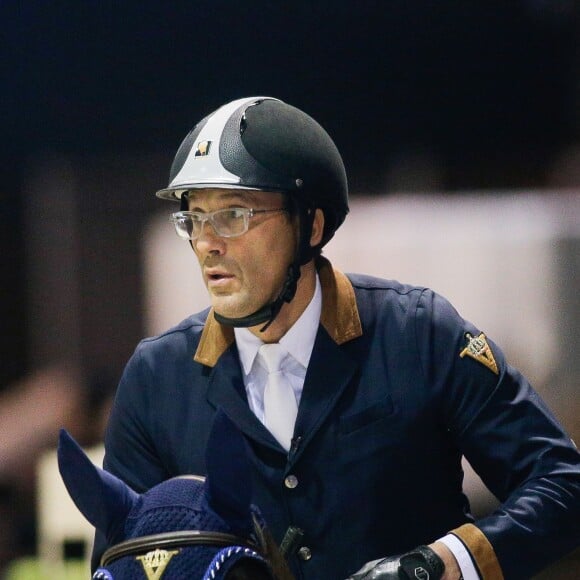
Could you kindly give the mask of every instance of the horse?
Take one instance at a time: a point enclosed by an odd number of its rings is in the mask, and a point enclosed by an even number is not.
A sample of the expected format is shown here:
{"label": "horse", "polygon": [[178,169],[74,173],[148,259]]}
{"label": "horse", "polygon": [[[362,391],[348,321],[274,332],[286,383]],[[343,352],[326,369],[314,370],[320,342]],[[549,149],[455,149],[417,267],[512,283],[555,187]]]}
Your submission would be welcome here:
{"label": "horse", "polygon": [[242,435],[221,410],[216,416],[210,435],[206,451],[207,476],[183,475],[166,480],[142,494],[137,493],[117,477],[92,463],[78,444],[63,428],[60,432],[57,455],[60,473],[69,494],[79,510],[94,527],[104,534],[110,547],[103,554],[99,567],[92,576],[93,580],[197,580],[294,580],[284,556],[272,538],[258,507],[252,504],[252,480],[251,469]]}

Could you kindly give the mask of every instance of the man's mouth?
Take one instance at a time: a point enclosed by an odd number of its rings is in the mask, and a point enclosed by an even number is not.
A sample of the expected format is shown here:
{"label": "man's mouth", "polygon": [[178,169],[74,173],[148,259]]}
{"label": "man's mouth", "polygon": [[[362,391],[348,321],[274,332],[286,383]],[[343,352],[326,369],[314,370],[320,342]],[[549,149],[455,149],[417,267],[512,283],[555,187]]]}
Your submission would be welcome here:
{"label": "man's mouth", "polygon": [[223,271],[208,270],[206,273],[206,277],[209,283],[217,284],[218,283],[227,281],[233,279],[234,277],[233,275],[227,272]]}

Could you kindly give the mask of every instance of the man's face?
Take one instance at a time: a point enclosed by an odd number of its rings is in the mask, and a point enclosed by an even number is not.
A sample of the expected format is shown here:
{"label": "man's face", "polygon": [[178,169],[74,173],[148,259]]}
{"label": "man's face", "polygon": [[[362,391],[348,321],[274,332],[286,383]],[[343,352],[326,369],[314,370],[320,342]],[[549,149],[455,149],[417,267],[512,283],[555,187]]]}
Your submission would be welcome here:
{"label": "man's face", "polygon": [[[204,282],[208,290],[213,308],[220,315],[231,318],[238,318],[252,314],[264,305],[276,299],[282,289],[289,265],[293,259],[296,240],[294,228],[286,212],[276,212],[256,215],[250,218],[248,232],[232,239],[218,236],[210,223],[206,222],[200,237],[191,243],[199,261]],[[283,194],[235,190],[204,189],[189,192],[189,210],[206,213],[228,208],[243,207],[257,210],[283,208]]]}

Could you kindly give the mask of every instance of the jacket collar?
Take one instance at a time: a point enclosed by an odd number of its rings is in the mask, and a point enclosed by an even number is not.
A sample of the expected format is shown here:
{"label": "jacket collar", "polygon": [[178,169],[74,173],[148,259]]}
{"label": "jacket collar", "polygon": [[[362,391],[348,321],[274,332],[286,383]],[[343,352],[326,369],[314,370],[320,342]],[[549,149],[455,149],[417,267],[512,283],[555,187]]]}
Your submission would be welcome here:
{"label": "jacket collar", "polygon": [[[353,287],[349,279],[341,272],[333,268],[327,259],[320,257],[317,264],[322,290],[322,300],[321,323],[335,343],[340,345],[362,335],[362,328]],[[209,312],[194,358],[195,361],[210,367],[214,367],[220,357],[235,340],[233,328],[220,324],[215,320],[212,307]]]}

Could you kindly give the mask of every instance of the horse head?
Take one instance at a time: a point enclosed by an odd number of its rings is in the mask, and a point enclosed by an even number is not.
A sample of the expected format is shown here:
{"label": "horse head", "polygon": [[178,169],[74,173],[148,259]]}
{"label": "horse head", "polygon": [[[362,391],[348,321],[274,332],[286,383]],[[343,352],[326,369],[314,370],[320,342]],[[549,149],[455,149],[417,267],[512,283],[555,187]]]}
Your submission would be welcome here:
{"label": "horse head", "polygon": [[161,483],[142,494],[137,493],[114,475],[94,465],[68,433],[61,429],[58,452],[59,469],[66,487],[75,504],[88,521],[106,536],[110,548],[103,555],[100,566],[93,576],[93,580],[173,580],[185,578],[209,580],[279,580],[292,578],[285,561],[269,534],[258,508],[252,504],[252,475],[244,440],[241,434],[223,412],[216,415],[206,452],[207,478],[194,475],[176,477]]}

